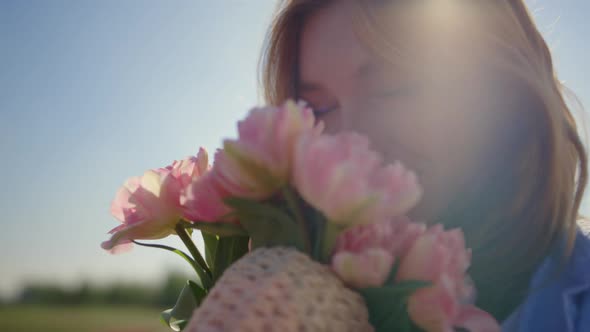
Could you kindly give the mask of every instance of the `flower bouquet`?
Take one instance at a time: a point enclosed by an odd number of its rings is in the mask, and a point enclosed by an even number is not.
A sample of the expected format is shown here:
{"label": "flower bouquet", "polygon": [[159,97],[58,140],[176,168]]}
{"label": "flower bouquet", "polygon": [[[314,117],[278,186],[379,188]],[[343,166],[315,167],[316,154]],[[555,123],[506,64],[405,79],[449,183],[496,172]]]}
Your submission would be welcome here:
{"label": "flower bouquet", "polygon": [[[175,307],[162,313],[162,320],[174,330],[199,331],[500,331],[497,322],[488,314],[473,305],[475,291],[466,273],[471,260],[460,229],[444,230],[442,226],[413,222],[404,215],[420,200],[421,191],[416,175],[399,163],[385,164],[379,154],[371,150],[368,139],[356,133],[323,134],[323,125],[304,104],[290,101],[279,107],[254,108],[238,125],[239,138],[225,140],[210,167],[207,152],[201,148],[197,155],[128,180],[116,195],[110,211],[122,224],[111,231],[112,237],[101,246],[114,253],[124,251],[134,244],[172,251],[186,260],[196,273],[181,292]],[[187,247],[188,253],[175,248],[137,241],[162,238],[177,234]],[[193,230],[199,230],[204,242],[204,252],[199,251],[192,240]]]}

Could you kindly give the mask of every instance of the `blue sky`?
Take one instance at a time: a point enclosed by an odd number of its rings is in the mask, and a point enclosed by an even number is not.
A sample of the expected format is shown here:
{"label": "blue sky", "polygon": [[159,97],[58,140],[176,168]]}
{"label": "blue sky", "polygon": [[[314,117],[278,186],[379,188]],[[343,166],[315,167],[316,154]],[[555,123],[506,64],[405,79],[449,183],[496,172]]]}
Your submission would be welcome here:
{"label": "blue sky", "polygon": [[[126,178],[194,153],[203,145],[210,151],[218,147],[222,137],[234,136],[234,123],[256,104],[256,68],[259,51],[276,0],[176,1],[133,0],[125,1],[97,1],[81,0],[59,1],[0,0],[0,174],[6,175],[0,197],[0,295],[14,295],[20,284],[30,280],[50,280],[73,286],[81,280],[97,282],[124,280],[158,281],[168,269],[175,269],[190,272],[183,261],[169,253],[145,248],[136,248],[129,254],[112,256],[100,250],[99,245],[108,230],[117,224],[107,211],[115,192]],[[589,25],[586,21],[590,6],[586,0],[530,0],[539,24],[552,48],[560,76],[587,106],[590,102],[590,66]],[[170,238],[166,243],[181,245]]]}

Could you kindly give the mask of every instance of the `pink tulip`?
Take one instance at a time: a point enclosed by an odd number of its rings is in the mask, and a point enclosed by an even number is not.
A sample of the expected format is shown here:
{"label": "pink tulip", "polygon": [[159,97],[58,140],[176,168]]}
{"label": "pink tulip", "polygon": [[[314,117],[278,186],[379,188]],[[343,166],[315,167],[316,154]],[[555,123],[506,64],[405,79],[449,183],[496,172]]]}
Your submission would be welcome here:
{"label": "pink tulip", "polygon": [[200,177],[208,170],[208,156],[206,151],[201,148],[197,156],[188,158],[182,161],[176,161],[168,167],[146,171],[143,176],[130,178],[119,190],[111,206],[111,212],[122,224],[108,232],[113,235],[109,240],[102,243],[101,248],[117,253],[129,248],[130,241],[137,239],[159,239],[174,233],[174,227],[182,217],[182,208],[180,204],[180,197],[189,183]]}
{"label": "pink tulip", "polygon": [[414,174],[406,169],[399,163],[382,167],[380,155],[370,150],[367,138],[354,133],[342,133],[334,136],[303,135],[297,143],[295,152],[294,183],[296,189],[306,201],[324,214],[331,222],[344,225],[365,224],[377,222],[404,214],[417,203],[421,193]]}
{"label": "pink tulip", "polygon": [[293,152],[295,143],[302,134],[309,132],[318,135],[322,130],[322,124],[316,125],[312,110],[288,100],[284,105],[278,108],[273,107],[257,108],[251,110],[247,118],[238,123],[239,139],[224,141],[223,149],[216,154],[214,168],[216,169],[219,183],[233,196],[237,196],[258,199],[263,199],[270,196],[287,183],[289,179],[293,162]]}

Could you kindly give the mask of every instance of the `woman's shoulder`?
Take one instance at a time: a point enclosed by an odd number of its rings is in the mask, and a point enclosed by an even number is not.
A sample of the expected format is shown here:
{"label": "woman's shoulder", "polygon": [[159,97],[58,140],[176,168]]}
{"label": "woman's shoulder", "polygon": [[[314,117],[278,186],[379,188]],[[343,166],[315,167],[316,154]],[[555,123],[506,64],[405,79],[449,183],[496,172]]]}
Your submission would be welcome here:
{"label": "woman's shoulder", "polygon": [[571,261],[572,267],[572,278],[576,281],[577,289],[573,287],[570,288],[571,295],[569,294],[571,305],[574,309],[572,313],[575,324],[574,322],[575,331],[590,331],[590,221],[583,221],[579,222],[580,229],[576,239],[576,245],[575,243]]}
{"label": "woman's shoulder", "polygon": [[531,282],[529,295],[519,309],[504,322],[502,331],[517,331],[521,332],[536,331],[564,331],[573,332],[590,331],[590,222],[580,222],[573,249],[565,267],[558,252],[548,256],[535,273]]}

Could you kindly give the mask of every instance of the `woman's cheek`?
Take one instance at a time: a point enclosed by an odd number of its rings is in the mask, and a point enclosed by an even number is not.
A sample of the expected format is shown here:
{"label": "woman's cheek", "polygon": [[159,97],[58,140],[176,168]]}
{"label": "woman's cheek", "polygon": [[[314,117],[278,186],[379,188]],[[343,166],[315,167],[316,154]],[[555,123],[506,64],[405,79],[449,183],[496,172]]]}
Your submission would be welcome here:
{"label": "woman's cheek", "polygon": [[324,132],[328,134],[335,134],[341,130],[342,126],[342,122],[341,115],[339,110],[334,110],[321,114],[317,114],[317,120],[323,122],[325,127]]}

